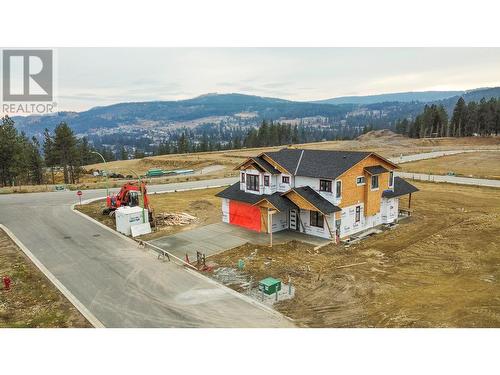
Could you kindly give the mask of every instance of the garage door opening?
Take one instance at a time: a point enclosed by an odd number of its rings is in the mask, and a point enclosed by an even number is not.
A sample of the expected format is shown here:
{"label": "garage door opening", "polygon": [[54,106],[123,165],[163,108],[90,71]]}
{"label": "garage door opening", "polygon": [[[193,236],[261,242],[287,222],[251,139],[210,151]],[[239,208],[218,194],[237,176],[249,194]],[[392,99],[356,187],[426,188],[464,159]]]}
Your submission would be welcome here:
{"label": "garage door opening", "polygon": [[235,225],[259,232],[261,228],[261,219],[260,208],[246,203],[231,200],[229,203],[229,223]]}

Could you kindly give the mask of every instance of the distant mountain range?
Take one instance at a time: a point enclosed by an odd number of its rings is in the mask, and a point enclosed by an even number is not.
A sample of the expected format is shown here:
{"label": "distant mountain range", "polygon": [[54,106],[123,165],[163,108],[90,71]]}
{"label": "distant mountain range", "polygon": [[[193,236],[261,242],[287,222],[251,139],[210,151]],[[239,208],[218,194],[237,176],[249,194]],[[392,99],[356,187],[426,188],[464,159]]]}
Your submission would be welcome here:
{"label": "distant mountain range", "polygon": [[348,96],[316,101],[314,103],[329,104],[371,104],[387,102],[429,102],[441,100],[456,96],[464,95],[467,91],[425,91],[423,92],[412,92],[392,93],[363,96]]}
{"label": "distant mountain range", "polygon": [[107,106],[97,107],[81,112],[59,112],[54,114],[41,116],[14,117],[17,128],[29,135],[40,135],[45,128],[52,129],[62,121],[66,122],[79,134],[95,134],[103,130],[116,129],[117,133],[128,128],[151,128],[164,129],[183,126],[194,127],[207,124],[223,123],[238,126],[258,125],[263,119],[283,121],[287,119],[296,120],[318,117],[325,118],[324,122],[331,125],[339,124],[343,121],[351,121],[352,126],[361,126],[374,123],[383,126],[384,122],[389,124],[397,119],[417,115],[426,103],[442,103],[450,112],[461,95],[467,101],[474,100],[478,101],[482,98],[500,97],[500,87],[463,91],[442,91],[412,92],[337,98],[313,102],[302,102],[240,94],[209,94],[186,100],[121,103]]}

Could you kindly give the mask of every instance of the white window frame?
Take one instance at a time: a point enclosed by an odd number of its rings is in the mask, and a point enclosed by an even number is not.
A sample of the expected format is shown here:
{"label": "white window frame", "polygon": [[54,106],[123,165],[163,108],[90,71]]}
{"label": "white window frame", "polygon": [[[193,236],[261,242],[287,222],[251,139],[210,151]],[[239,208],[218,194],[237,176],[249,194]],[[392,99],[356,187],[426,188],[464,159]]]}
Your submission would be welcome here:
{"label": "white window frame", "polygon": [[[337,199],[341,199],[342,197],[342,181],[340,180],[336,180],[335,183],[335,198]],[[337,187],[339,183],[340,185],[340,195],[338,195],[338,191]]]}
{"label": "white window frame", "polygon": [[361,220],[361,205],[359,205],[355,207],[355,223],[359,223]]}
{"label": "white window frame", "polygon": [[394,173],[395,172],[391,171],[389,173],[389,184],[388,186],[392,188],[394,185]]}
{"label": "white window frame", "polygon": [[[380,184],[380,180],[379,175],[372,175],[370,181],[370,187],[371,191],[375,191],[379,190]],[[373,178],[376,177],[377,179],[377,187],[375,188],[373,188]]]}
{"label": "white window frame", "polygon": [[[356,179],[356,185],[358,186],[362,186],[366,185],[366,177],[364,176],[357,176]],[[358,179],[360,178],[364,178],[363,179],[364,182],[360,183],[358,183]]]}

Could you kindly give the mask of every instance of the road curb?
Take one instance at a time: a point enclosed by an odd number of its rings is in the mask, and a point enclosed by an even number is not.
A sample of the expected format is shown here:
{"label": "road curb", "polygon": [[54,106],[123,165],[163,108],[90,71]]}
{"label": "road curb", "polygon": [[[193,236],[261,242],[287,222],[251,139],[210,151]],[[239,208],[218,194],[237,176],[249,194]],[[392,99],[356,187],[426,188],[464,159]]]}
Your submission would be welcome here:
{"label": "road curb", "polygon": [[106,328],[80,301],[57,279],[35,256],[7,227],[0,223],[0,228],[6,233],[31,261],[49,280],[75,307],[95,328]]}
{"label": "road curb", "polygon": [[[197,277],[209,282],[218,287],[225,290],[232,295],[265,311],[275,316],[289,321],[293,324],[294,320],[290,318],[250,297],[242,294],[204,275],[199,272],[185,267],[186,266],[177,264],[178,266],[183,267],[185,271]],[[122,238],[138,246],[139,242],[112,229],[87,215],[75,209],[77,202],[71,206],[73,212],[79,215]],[[218,185],[185,189],[166,190],[153,193],[151,194],[162,194],[186,191],[199,190],[229,186],[225,184],[223,185]],[[82,204],[87,204],[104,198],[106,197],[99,197],[97,198],[93,198],[83,201]]]}

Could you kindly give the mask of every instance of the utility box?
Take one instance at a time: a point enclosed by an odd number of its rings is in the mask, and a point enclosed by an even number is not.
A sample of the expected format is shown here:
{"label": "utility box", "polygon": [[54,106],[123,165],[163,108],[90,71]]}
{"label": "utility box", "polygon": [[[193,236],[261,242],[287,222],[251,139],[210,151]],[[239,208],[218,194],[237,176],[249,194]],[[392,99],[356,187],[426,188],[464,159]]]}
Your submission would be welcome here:
{"label": "utility box", "polygon": [[271,295],[281,290],[281,281],[273,278],[269,277],[264,279],[259,282],[259,291],[260,291],[268,295]]}
{"label": "utility box", "polygon": [[131,228],[132,226],[149,222],[148,210],[138,206],[132,207],[126,206],[117,208],[115,212],[116,226],[117,231],[126,235],[131,235]]}

